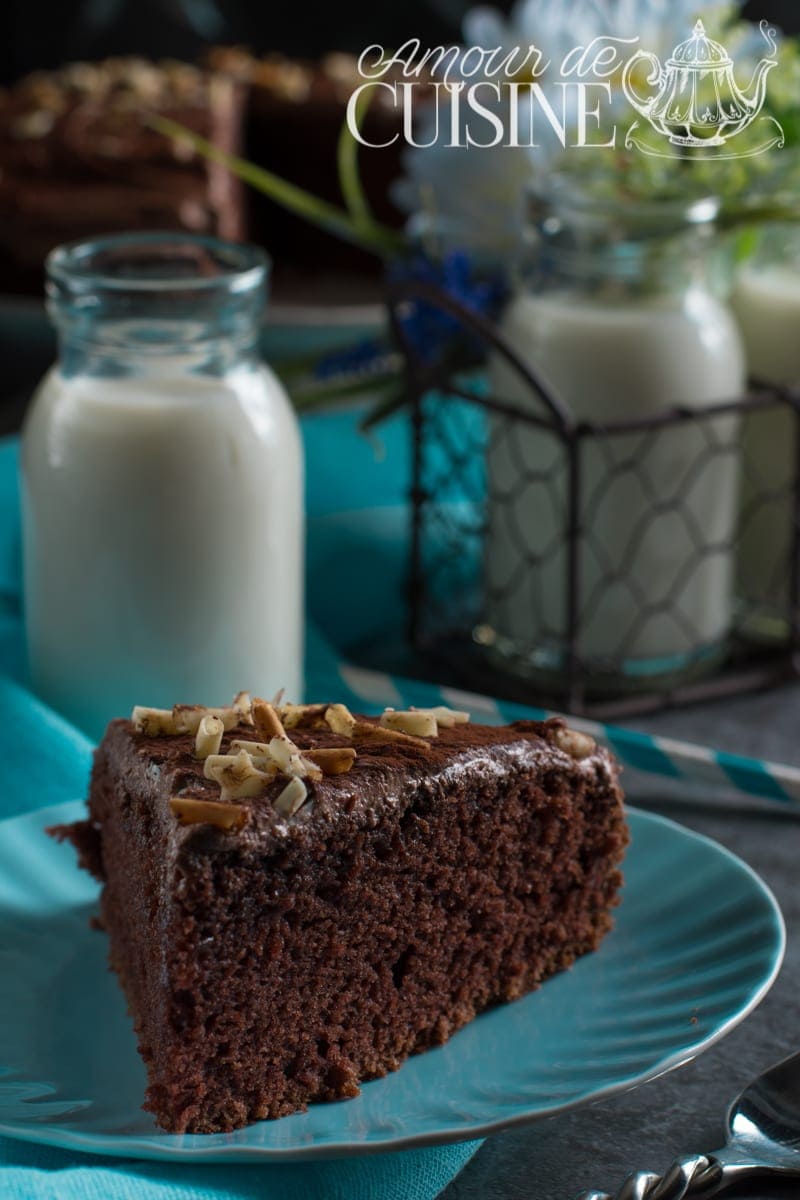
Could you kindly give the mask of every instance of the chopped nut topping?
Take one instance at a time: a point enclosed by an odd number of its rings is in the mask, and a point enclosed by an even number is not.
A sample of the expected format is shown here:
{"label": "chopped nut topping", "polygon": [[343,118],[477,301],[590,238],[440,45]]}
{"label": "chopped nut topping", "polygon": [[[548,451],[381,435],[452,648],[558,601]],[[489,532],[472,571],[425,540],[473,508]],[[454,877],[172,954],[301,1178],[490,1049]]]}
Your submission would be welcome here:
{"label": "chopped nut topping", "polygon": [[230,744],[229,754],[235,754],[243,750],[254,758],[262,757],[271,758],[269,746],[267,743],[237,739],[233,739]]}
{"label": "chopped nut topping", "polygon": [[24,114],[13,121],[10,128],[13,137],[22,140],[32,140],[44,138],[50,133],[55,123],[56,117],[55,113],[42,108]]}
{"label": "chopped nut topping", "polygon": [[271,739],[270,743],[254,742],[238,739],[231,741],[230,753],[245,752],[251,756],[256,764],[260,765],[262,759],[268,762],[273,772],[281,771],[285,774],[318,779],[321,774],[320,769],[316,766],[311,757],[294,744],[285,733],[275,738]]}
{"label": "chopped nut topping", "polygon": [[593,754],[596,749],[596,743],[589,735],[564,727],[560,727],[553,730],[553,741],[559,748],[576,760],[581,760]]}
{"label": "chopped nut topping", "polygon": [[171,797],[170,808],[181,824],[209,824],[224,830],[239,830],[244,826],[249,818],[248,809],[242,806],[188,797]]}
{"label": "chopped nut topping", "polygon": [[236,755],[221,755],[211,756],[205,760],[204,771],[205,777],[221,785],[221,800],[238,799],[248,797],[255,797],[261,794],[276,772],[264,770],[257,767],[250,755],[243,750]]}
{"label": "chopped nut topping", "polygon": [[301,64],[292,62],[278,56],[272,56],[257,62],[253,72],[254,79],[262,86],[289,101],[303,102],[309,95],[313,78],[309,69]]}
{"label": "chopped nut topping", "polygon": [[35,73],[22,82],[21,88],[26,104],[30,105],[35,111],[44,110],[56,115],[62,113],[66,106],[66,101],[62,90],[54,79],[42,73]]}
{"label": "chopped nut topping", "polygon": [[[172,710],[135,706],[131,718],[135,731],[151,736],[194,734],[196,757],[203,760],[204,777],[220,785],[220,803],[181,796],[170,802],[181,820],[218,824],[222,828],[239,828],[249,817],[249,811],[226,802],[260,796],[279,773],[288,776],[288,782],[274,804],[276,811],[288,816],[297,811],[309,795],[306,781],[349,772],[358,755],[353,745],[302,749],[286,734],[286,729],[326,728],[342,738],[394,743],[430,750],[429,738],[438,736],[439,728],[468,722],[470,714],[440,706],[396,711],[387,707],[378,722],[358,720],[344,704],[281,704],[282,692],[271,702],[239,692],[229,706],[214,708],[201,705],[175,705]],[[585,757],[596,749],[593,740],[575,731],[557,728],[553,730],[553,742],[576,758]],[[250,725],[263,740],[233,739],[227,754],[220,753],[224,733],[242,724]]]}
{"label": "chopped nut topping", "polygon": [[173,711],[169,710],[139,706],[135,706],[132,712],[131,720],[135,731],[150,736],[156,736],[173,735],[178,732],[175,726]]}
{"label": "chopped nut topping", "polygon": [[345,737],[352,737],[357,725],[356,719],[345,705],[337,703],[327,706],[325,713],[325,719],[332,732]]}
{"label": "chopped nut topping", "polygon": [[356,750],[351,747],[333,747],[308,750],[304,751],[304,756],[321,769],[322,775],[329,776],[349,772],[357,756]]}
{"label": "chopped nut topping", "polygon": [[355,58],[351,55],[340,52],[329,52],[323,59],[321,64],[323,72],[332,80],[346,86],[351,90],[359,80],[358,66]]}
{"label": "chopped nut topping", "polygon": [[285,704],[280,707],[280,716],[285,729],[304,728],[310,728],[324,724],[326,711],[331,706],[324,704],[309,704],[303,705]]}
{"label": "chopped nut topping", "polygon": [[224,728],[223,722],[218,716],[206,715],[201,720],[199,724],[195,742],[195,756],[201,759],[205,759],[212,755],[216,756],[219,754]]}
{"label": "chopped nut topping", "polygon": [[302,754],[299,748],[285,734],[275,737],[269,742],[269,751],[273,759],[282,773],[300,778],[306,777],[319,780],[322,774],[320,768]]}
{"label": "chopped nut topping", "polygon": [[172,711],[174,727],[174,731],[179,734],[196,734],[203,718],[208,715],[217,715],[222,710],[212,710],[200,705],[175,705]]}
{"label": "chopped nut topping", "polygon": [[222,720],[224,730],[228,731],[241,723],[252,724],[250,696],[242,691],[234,699],[230,706],[220,707],[210,707],[199,705],[175,705],[172,711],[175,724],[175,732],[182,734],[196,734],[202,721],[205,716],[214,716]]}
{"label": "chopped nut topping", "polygon": [[281,815],[288,816],[294,815],[306,800],[308,793],[305,783],[298,777],[293,777],[274,801],[274,810]]}
{"label": "chopped nut topping", "polygon": [[257,732],[264,737],[270,739],[285,736],[285,730],[276,710],[272,703],[256,697],[253,701],[252,708],[253,720]]}
{"label": "chopped nut topping", "polygon": [[254,766],[260,771],[272,778],[279,773],[278,767],[271,755],[268,747],[264,747],[264,752],[260,754],[259,749],[264,744],[258,743],[232,742],[229,751],[228,755],[219,757],[229,757],[233,759],[242,751],[248,754]]}
{"label": "chopped nut topping", "polygon": [[99,90],[102,79],[100,68],[86,62],[74,62],[63,68],[60,74],[66,85],[77,91],[91,93]]}
{"label": "chopped nut topping", "polygon": [[436,737],[438,733],[438,725],[435,717],[428,712],[416,711],[397,711],[390,709],[386,709],[380,719],[380,725],[385,728],[394,730],[420,737]]}
{"label": "chopped nut topping", "polygon": [[413,736],[398,730],[387,728],[381,725],[374,725],[368,722],[356,721],[354,735],[386,742],[393,742],[416,746],[426,750],[430,749],[430,743],[419,737]]}
{"label": "chopped nut topping", "polygon": [[437,706],[429,708],[418,708],[412,705],[411,712],[416,713],[427,713],[435,718],[439,727],[444,728],[449,728],[459,724],[464,724],[470,722],[470,715],[467,711],[453,710],[445,706]]}
{"label": "chopped nut topping", "polygon": [[174,731],[178,734],[189,734],[196,735],[199,729],[201,721],[207,716],[214,716],[221,720],[225,731],[232,729],[239,723],[240,717],[233,708],[211,708],[199,705],[177,705],[173,707]]}
{"label": "chopped nut topping", "polygon": [[206,779],[219,782],[223,772],[232,770],[238,771],[243,775],[248,773],[253,760],[247,752],[242,751],[235,753],[227,753],[208,756],[204,761],[203,772]]}
{"label": "chopped nut topping", "polygon": [[230,707],[240,715],[240,722],[249,725],[254,725],[253,710],[253,702],[248,692],[244,691],[240,691],[234,698]]}

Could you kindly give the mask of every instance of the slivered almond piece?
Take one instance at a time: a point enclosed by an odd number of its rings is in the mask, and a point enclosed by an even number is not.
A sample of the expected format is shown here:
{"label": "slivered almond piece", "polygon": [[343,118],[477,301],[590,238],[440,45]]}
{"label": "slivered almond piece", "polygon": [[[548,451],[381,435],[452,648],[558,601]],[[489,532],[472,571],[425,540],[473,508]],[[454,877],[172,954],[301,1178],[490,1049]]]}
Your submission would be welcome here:
{"label": "slivered almond piece", "polygon": [[412,705],[410,712],[427,713],[433,716],[436,720],[439,727],[446,728],[452,727],[456,725],[468,723],[470,720],[470,714],[465,711],[455,710],[451,709],[446,706],[436,706],[428,708],[418,708]]}
{"label": "slivered almond piece", "polygon": [[259,757],[270,757],[270,752],[268,743],[255,741],[251,741],[240,739],[235,739],[230,742],[229,754],[235,754],[243,750],[254,758]]}
{"label": "slivered almond piece", "polygon": [[285,736],[285,731],[280,718],[274,706],[269,702],[260,698],[254,698],[252,706],[253,719],[256,730],[265,740]]}
{"label": "slivered almond piece", "polygon": [[274,801],[274,810],[281,815],[286,816],[294,815],[306,800],[308,793],[305,783],[298,777],[293,777]]}
{"label": "slivered almond piece", "polygon": [[328,776],[349,772],[357,756],[356,750],[351,747],[334,747],[308,750],[303,752],[304,756],[321,769],[323,775]]}
{"label": "slivered almond piece", "polygon": [[560,727],[553,731],[552,739],[558,747],[573,758],[579,761],[593,754],[596,749],[596,742],[588,735],[566,727]]}
{"label": "slivered almond piece", "polygon": [[175,731],[180,734],[197,734],[202,720],[208,715],[218,715],[218,710],[212,710],[202,705],[175,705],[172,710]]}
{"label": "slivered almond piece", "polygon": [[258,796],[262,793],[266,785],[274,777],[275,771],[261,771],[247,752],[241,751],[236,755],[222,755],[210,756],[204,762],[204,776],[221,785],[221,800],[227,800]]}
{"label": "slivered almond piece", "polygon": [[230,707],[240,716],[240,723],[251,725],[254,724],[252,709],[253,702],[249,693],[245,691],[240,691],[234,698]]}
{"label": "slivered almond piece", "polygon": [[[279,773],[278,766],[269,754],[264,754],[254,753],[248,749],[243,750],[250,759],[254,767],[261,772],[272,778]],[[234,758],[241,752],[232,743],[229,757]],[[246,743],[239,743],[243,748]],[[254,742],[250,745],[256,745]]]}
{"label": "slivered almond piece", "polygon": [[270,779],[274,778],[279,772],[276,764],[272,758],[268,756],[254,755],[249,755],[253,764],[259,771]]}
{"label": "slivered almond piece", "polygon": [[428,712],[416,711],[396,711],[392,709],[386,709],[380,719],[380,725],[385,728],[396,730],[412,735],[422,737],[433,737],[438,736],[438,727],[436,718]]}
{"label": "slivered almond piece", "polygon": [[269,751],[273,759],[284,774],[301,778],[307,777],[318,780],[322,774],[321,769],[304,756],[298,747],[285,734],[274,738],[269,742]]}
{"label": "slivered almond piece", "polygon": [[430,742],[418,737],[407,734],[399,730],[390,729],[380,725],[373,725],[367,722],[355,721],[354,736],[369,738],[386,742],[393,742],[416,746],[426,750],[430,750]]}
{"label": "slivered almond piece", "polygon": [[279,713],[285,729],[307,728],[324,723],[326,709],[330,706],[323,704],[307,704],[303,705],[285,704],[280,706]]}
{"label": "slivered almond piece", "polygon": [[242,806],[195,798],[178,796],[170,798],[170,809],[182,824],[208,824],[227,831],[240,830],[249,820],[249,810]]}
{"label": "slivered almond piece", "polygon": [[206,779],[212,780],[218,782],[223,769],[234,765],[238,759],[238,755],[230,754],[209,755],[204,761],[203,772]]}
{"label": "slivered almond piece", "polygon": [[215,716],[221,720],[225,731],[232,729],[242,721],[242,713],[232,707],[225,707],[213,708],[200,705],[175,705],[172,710],[176,733],[196,735],[201,722],[205,716]]}
{"label": "slivered almond piece", "polygon": [[213,707],[198,705],[175,705],[172,710],[176,733],[184,733],[197,734],[201,722],[205,716],[216,716],[223,722],[225,732],[242,723],[252,725],[251,702],[248,692],[240,692],[234,698],[231,706]]}
{"label": "slivered almond piece", "polygon": [[158,736],[175,735],[177,731],[175,726],[174,713],[170,710],[140,706],[135,706],[132,711],[131,720],[135,731],[150,736]]}
{"label": "slivered almond piece", "polygon": [[242,752],[246,753],[258,769],[272,776],[278,773],[278,767],[270,753],[269,745],[265,743],[238,739],[233,739],[230,744],[228,751],[228,756],[235,756]]}
{"label": "slivered almond piece", "polygon": [[195,741],[195,756],[201,759],[205,759],[212,755],[219,755],[224,728],[222,720],[218,717],[206,714],[200,721]]}
{"label": "slivered almond piece", "polygon": [[344,704],[337,703],[328,705],[325,712],[325,721],[334,733],[349,738],[353,736],[357,723],[355,718]]}

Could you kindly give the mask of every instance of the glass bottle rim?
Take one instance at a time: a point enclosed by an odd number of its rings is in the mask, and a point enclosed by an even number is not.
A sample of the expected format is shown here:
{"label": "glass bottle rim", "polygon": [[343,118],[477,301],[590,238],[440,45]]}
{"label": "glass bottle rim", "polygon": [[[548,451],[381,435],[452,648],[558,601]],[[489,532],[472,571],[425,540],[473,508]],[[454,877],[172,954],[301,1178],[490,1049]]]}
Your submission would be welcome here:
{"label": "glass bottle rim", "polygon": [[[595,188],[576,186],[576,181],[554,174],[545,183],[533,182],[527,189],[527,220],[547,230],[547,221],[572,224],[587,231],[599,231],[601,227],[614,230],[618,236],[656,237],[713,226],[719,216],[721,204],[719,198],[711,193],[680,197],[674,196],[654,198],[628,198],[599,193]],[[555,232],[555,223],[549,227]]]}
{"label": "glass bottle rim", "polygon": [[[263,287],[270,273],[272,260],[261,248],[250,243],[236,243],[212,236],[164,230],[116,234],[80,240],[58,246],[47,256],[45,267],[48,280],[72,294],[99,290],[150,293],[192,293],[222,289],[230,293],[242,294]],[[152,255],[151,264],[160,253],[164,265],[171,259],[174,270],[146,271],[148,251]],[[140,259],[139,271],[135,266],[137,255]]]}

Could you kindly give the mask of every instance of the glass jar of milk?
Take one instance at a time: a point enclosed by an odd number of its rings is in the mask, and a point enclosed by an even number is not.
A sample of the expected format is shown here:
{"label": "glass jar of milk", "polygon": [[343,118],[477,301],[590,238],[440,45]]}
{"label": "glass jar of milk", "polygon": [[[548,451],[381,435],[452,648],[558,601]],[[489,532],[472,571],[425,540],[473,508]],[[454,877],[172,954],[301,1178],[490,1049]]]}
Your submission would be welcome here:
{"label": "glass jar of milk", "polygon": [[[747,415],[743,427],[742,517],[736,578],[742,603],[742,623],[746,633],[767,639],[785,637],[789,626],[790,578],[794,532],[793,512],[795,479],[796,418],[787,407],[773,407]],[[800,227],[778,224],[762,229],[755,251],[737,271],[731,301],[743,336],[749,373],[756,383],[800,386]]]}
{"label": "glass jar of milk", "polygon": [[[710,404],[740,398],[745,386],[744,357],[735,321],[709,282],[709,254],[717,205],[713,199],[670,205],[615,206],[553,185],[547,195],[533,196],[531,228],[538,246],[538,270],[517,289],[499,326],[507,344],[559,400],[565,413],[562,428],[509,360],[495,352],[490,365],[491,395],[545,421],[540,427],[509,416],[492,416],[487,460],[488,524],[485,559],[485,621],[475,635],[507,669],[519,673],[560,672],[569,659],[587,683],[615,690],[645,686],[705,670],[723,651],[732,620],[733,561],[738,475],[736,416],[726,415],[652,425],[677,405],[700,414]],[[594,435],[586,425],[609,427],[618,422],[632,422],[631,430]],[[568,553],[570,495],[574,498],[574,556]]]}
{"label": "glass jar of milk", "polygon": [[22,458],[26,627],[32,685],[46,701],[96,737],[110,718],[128,713],[134,704],[227,703],[240,688],[269,696],[282,687],[290,697],[301,694],[303,511],[302,453],[297,422],[281,384],[258,356],[258,333],[265,300],[268,262],[258,248],[168,233],[116,236],[57,249],[47,263],[49,310],[59,333],[60,357],[38,388],[24,428]]}

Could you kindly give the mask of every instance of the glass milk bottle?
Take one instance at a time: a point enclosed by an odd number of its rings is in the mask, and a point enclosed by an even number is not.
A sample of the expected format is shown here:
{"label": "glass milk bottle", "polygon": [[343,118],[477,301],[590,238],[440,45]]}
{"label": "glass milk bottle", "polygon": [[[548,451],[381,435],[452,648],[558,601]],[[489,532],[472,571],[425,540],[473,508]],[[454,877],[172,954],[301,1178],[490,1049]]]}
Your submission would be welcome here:
{"label": "glass milk bottle", "polygon": [[31,678],[38,694],[95,737],[110,718],[128,713],[134,704],[170,707],[174,703],[225,704],[241,688],[269,696],[283,686],[288,696],[300,696],[303,606],[302,454],[297,422],[284,390],[258,353],[259,324],[265,300],[267,262],[259,250],[206,238],[166,234],[121,235],[57,249],[47,261],[49,309],[59,334],[60,358],[39,386],[24,427],[22,459],[25,611]]}
{"label": "glass milk bottle", "polygon": [[[793,523],[793,495],[796,441],[792,414],[787,409],[772,408],[746,416],[743,429],[742,515],[737,580],[743,607],[742,619],[747,632],[760,637],[784,637],[787,631]],[[743,336],[749,373],[757,383],[800,386],[800,228],[776,225],[762,231],[756,252],[737,270],[731,301]]]}
{"label": "glass milk bottle", "polygon": [[[585,435],[575,443],[579,490],[574,583],[575,649],[583,679],[614,690],[639,687],[704,669],[719,657],[731,624],[738,464],[736,419],[728,415],[652,428],[646,423],[678,405],[701,411],[711,403],[739,398],[745,383],[743,352],[734,319],[709,286],[704,243],[712,232],[718,205],[711,198],[689,205],[617,207],[563,191],[533,198],[532,227],[539,249],[537,270],[511,300],[500,323],[506,342],[552,391],[576,423],[641,422],[635,430],[604,437]],[[567,546],[569,473],[567,444],[554,431],[497,415],[491,421],[487,467],[489,504],[485,565],[485,623],[475,634],[513,672],[561,671],[567,659],[570,605]],[[508,360],[495,353],[490,368],[491,394],[525,412],[547,417],[544,406]]]}

